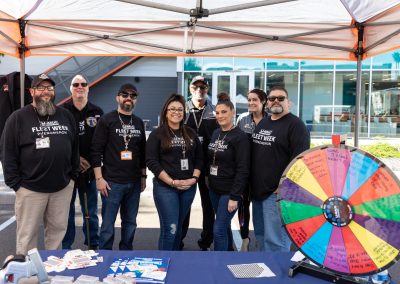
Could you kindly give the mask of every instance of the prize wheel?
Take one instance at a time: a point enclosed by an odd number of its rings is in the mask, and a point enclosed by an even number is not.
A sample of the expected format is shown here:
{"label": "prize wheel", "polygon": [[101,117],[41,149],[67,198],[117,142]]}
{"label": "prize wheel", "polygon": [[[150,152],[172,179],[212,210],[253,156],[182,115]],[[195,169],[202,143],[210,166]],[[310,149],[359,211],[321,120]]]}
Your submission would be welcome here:
{"label": "prize wheel", "polygon": [[376,273],[389,267],[399,258],[400,240],[400,190],[399,181],[392,171],[379,160],[371,155],[355,147],[330,145],[317,147],[303,152],[288,165],[281,179],[278,192],[279,208],[284,226],[291,239],[301,252],[317,265],[340,274],[351,275],[367,275]]}

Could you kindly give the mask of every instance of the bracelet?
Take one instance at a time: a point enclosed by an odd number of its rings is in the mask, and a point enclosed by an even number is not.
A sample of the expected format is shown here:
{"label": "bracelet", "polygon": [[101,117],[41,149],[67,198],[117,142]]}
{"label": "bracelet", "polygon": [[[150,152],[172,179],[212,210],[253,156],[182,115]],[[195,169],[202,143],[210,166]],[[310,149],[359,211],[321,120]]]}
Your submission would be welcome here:
{"label": "bracelet", "polygon": [[142,174],[141,177],[143,178],[147,178],[147,175],[146,174]]}
{"label": "bracelet", "polygon": [[98,177],[100,178],[96,178],[96,181],[98,181],[104,178],[102,177]]}
{"label": "bracelet", "polygon": [[171,187],[175,187],[175,180],[172,180],[172,182],[170,184]]}
{"label": "bracelet", "polygon": [[194,176],[193,174],[192,179],[193,177],[196,181],[196,183],[199,179],[199,177],[198,176]]}

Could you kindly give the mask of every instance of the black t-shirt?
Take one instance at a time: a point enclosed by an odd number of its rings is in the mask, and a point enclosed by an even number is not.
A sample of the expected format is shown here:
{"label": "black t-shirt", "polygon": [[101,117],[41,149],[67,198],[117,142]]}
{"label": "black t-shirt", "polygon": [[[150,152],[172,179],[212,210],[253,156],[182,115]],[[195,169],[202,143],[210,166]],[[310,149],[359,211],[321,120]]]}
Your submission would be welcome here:
{"label": "black t-shirt", "polygon": [[71,113],[65,109],[57,107],[54,115],[42,117],[38,115],[32,105],[28,105],[23,108],[13,113],[7,120],[1,140],[1,155],[5,180],[6,184],[15,190],[18,190],[20,186],[36,192],[51,193],[61,190],[67,186],[71,179],[76,179],[78,174],[79,166],[79,146],[78,135],[75,121]]}
{"label": "black t-shirt", "polygon": [[256,127],[252,135],[251,160],[251,197],[256,200],[261,201],[266,198],[277,189],[281,177],[285,169],[288,165],[296,156],[310,147],[310,135],[303,121],[294,115],[290,113],[277,120],[273,120],[268,116],[264,117]]}
{"label": "black t-shirt", "polygon": [[[250,169],[250,143],[247,135],[237,127],[236,127],[228,131],[223,131],[219,128],[215,130],[212,136],[210,144],[208,146],[208,159],[209,163],[208,168],[210,189],[220,194],[229,194],[231,200],[239,200],[244,190],[247,186]],[[217,166],[217,175],[213,175],[210,171],[210,166],[214,166]],[[214,153],[215,155],[215,162],[214,159]]]}
{"label": "black t-shirt", "polygon": [[[105,179],[109,181],[122,184],[131,183],[140,179],[142,174],[142,169],[146,169],[145,160],[145,148],[146,140],[143,120],[134,115],[125,115],[121,114],[116,111],[113,111],[101,117],[97,125],[92,142],[91,153],[91,163],[93,168],[102,166],[102,173]],[[132,152],[132,159],[126,160],[121,157],[121,152],[125,150],[125,141],[128,142],[127,150]],[[122,118],[122,124],[120,120]]]}
{"label": "black t-shirt", "polygon": [[[188,179],[192,177],[194,169],[202,170],[203,164],[203,156],[201,143],[192,129],[187,127],[187,131],[192,133],[193,138],[189,150],[181,147],[185,145],[185,141],[180,130],[171,130],[174,134],[171,140],[171,147],[167,150],[163,150],[161,146],[162,128],[155,129],[150,135],[147,141],[146,152],[146,160],[148,168],[153,172],[155,177],[157,178],[163,169],[172,179]],[[182,170],[181,165],[181,159],[188,159],[188,170]],[[184,149],[186,153],[182,153]]]}
{"label": "black t-shirt", "polygon": [[86,105],[82,110],[77,109],[74,105],[72,100],[71,100],[61,105],[70,111],[73,115],[77,124],[77,128],[79,132],[79,144],[80,156],[88,160],[90,159],[90,151],[92,140],[97,123],[101,116],[104,114],[101,108],[89,102]]}

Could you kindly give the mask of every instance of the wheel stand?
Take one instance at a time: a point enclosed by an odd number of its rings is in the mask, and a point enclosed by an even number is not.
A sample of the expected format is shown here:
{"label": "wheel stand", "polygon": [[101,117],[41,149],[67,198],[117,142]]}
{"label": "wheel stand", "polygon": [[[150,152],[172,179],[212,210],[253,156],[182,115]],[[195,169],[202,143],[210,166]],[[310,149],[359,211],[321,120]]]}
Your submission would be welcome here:
{"label": "wheel stand", "polygon": [[334,283],[343,284],[355,284],[353,283],[362,284],[372,284],[372,282],[363,279],[358,277],[343,275],[337,274],[309,263],[306,259],[298,262],[289,269],[288,273],[289,277],[294,277],[298,273],[308,274],[309,275],[321,279]]}

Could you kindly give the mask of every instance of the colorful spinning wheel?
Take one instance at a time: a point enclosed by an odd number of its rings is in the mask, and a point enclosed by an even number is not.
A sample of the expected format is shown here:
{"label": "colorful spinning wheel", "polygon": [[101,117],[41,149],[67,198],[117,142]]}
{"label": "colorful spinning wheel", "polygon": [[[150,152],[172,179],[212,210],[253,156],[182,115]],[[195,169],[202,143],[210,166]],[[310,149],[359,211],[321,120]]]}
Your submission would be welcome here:
{"label": "colorful spinning wheel", "polygon": [[389,168],[376,158],[365,152],[356,148],[347,146],[336,147],[331,145],[316,147],[301,154],[289,164],[281,180],[278,197],[281,216],[288,235],[298,247],[302,253],[315,263],[329,270],[343,274],[352,275],[365,275],[375,273],[388,267],[399,258],[400,242],[400,190],[399,181]]}

